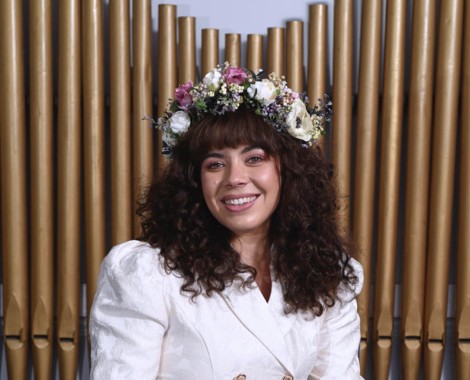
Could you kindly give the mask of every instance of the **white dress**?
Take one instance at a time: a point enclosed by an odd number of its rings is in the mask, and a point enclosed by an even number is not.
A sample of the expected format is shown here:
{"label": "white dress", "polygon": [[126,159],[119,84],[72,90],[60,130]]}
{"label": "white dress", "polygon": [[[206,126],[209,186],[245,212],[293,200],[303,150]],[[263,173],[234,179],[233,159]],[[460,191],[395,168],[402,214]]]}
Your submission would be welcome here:
{"label": "white dress", "polygon": [[90,317],[91,351],[91,379],[99,380],[106,379],[178,379],[228,380],[237,379],[255,380],[360,379],[359,371],[358,350],[360,337],[359,320],[355,298],[362,288],[362,268],[356,261],[351,260],[360,279],[354,293],[340,288],[341,301],[318,317],[301,313],[285,315],[283,311],[284,305],[280,284],[274,280],[269,301],[265,300],[257,287],[244,290],[234,286],[210,297],[198,296],[194,302],[180,290],[182,279],[173,273],[165,273],[158,250],[138,241],[130,241],[113,248],[102,264],[95,298]]}

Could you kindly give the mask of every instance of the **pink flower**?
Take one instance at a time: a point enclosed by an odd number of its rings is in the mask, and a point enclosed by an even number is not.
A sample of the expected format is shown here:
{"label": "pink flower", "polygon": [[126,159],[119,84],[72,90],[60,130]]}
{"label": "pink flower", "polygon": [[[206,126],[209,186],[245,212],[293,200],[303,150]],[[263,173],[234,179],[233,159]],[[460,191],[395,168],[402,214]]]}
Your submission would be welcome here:
{"label": "pink flower", "polygon": [[189,106],[191,106],[193,102],[192,96],[190,95],[189,91],[193,86],[193,85],[192,81],[188,81],[187,83],[181,85],[175,89],[175,99],[177,100],[178,104],[181,109],[187,110]]}
{"label": "pink flower", "polygon": [[246,72],[242,69],[237,67],[228,67],[225,71],[224,76],[228,85],[233,83],[239,85],[243,84],[247,77],[247,76]]}

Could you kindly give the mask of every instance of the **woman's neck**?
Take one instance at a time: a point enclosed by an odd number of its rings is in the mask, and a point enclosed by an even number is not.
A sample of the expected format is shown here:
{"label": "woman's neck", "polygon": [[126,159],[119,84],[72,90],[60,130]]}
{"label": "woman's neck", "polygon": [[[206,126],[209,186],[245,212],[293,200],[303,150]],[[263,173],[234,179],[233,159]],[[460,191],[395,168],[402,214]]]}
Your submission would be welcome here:
{"label": "woman's neck", "polygon": [[270,270],[271,262],[271,246],[267,238],[268,237],[261,238],[258,236],[245,236],[241,237],[237,237],[232,243],[232,246],[238,251],[242,262],[256,269],[257,275],[255,280],[266,301],[268,300],[271,292],[271,285],[272,283]]}

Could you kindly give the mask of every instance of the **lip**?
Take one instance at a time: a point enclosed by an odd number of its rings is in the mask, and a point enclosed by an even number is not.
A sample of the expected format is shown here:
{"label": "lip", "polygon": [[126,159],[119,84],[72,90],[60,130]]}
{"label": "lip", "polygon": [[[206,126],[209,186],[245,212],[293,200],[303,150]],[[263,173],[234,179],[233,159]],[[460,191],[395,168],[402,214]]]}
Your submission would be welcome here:
{"label": "lip", "polygon": [[[244,211],[252,207],[258,198],[260,194],[238,194],[236,195],[232,195],[226,196],[224,197],[220,200],[225,209],[226,209],[232,212],[239,212]],[[231,201],[239,199],[242,199],[245,198],[245,202],[241,204],[236,204],[226,203],[227,201]],[[254,198],[252,200],[246,201],[246,200],[250,198]]]}

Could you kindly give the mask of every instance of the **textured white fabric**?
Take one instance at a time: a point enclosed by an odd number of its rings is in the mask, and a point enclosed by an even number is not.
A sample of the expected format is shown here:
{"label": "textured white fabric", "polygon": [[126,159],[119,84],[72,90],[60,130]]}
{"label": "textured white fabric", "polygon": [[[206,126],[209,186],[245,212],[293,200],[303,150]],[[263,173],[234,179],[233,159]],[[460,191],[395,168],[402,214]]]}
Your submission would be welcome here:
{"label": "textured white fabric", "polygon": [[359,320],[355,298],[362,288],[362,268],[356,261],[352,262],[361,280],[354,293],[341,289],[341,301],[318,317],[300,313],[285,315],[283,311],[284,306],[280,284],[274,281],[269,302],[265,300],[257,287],[245,291],[234,286],[219,294],[210,297],[198,296],[194,302],[179,291],[183,280],[172,273],[166,273],[160,261],[159,251],[142,242],[130,241],[113,248],[101,266],[97,291],[90,317],[92,380],[110,379],[175,379],[231,380],[243,374],[247,380],[280,380],[289,375],[297,380],[330,379],[360,379],[357,353],[359,342]]}

